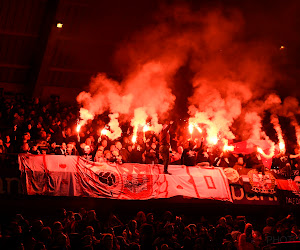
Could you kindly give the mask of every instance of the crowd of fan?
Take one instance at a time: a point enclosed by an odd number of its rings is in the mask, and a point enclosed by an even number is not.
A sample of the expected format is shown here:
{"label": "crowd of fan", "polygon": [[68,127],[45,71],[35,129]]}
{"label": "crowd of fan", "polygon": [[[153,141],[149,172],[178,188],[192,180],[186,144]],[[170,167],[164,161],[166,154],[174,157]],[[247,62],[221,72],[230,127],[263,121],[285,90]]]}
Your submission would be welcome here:
{"label": "crowd of fan", "polygon": [[202,216],[198,222],[194,222],[190,224],[186,222],[184,217],[174,216],[170,211],[166,211],[159,220],[153,213],[146,214],[141,211],[136,214],[134,219],[122,222],[116,215],[111,213],[106,222],[102,218],[98,219],[95,210],[91,210],[87,211],[82,207],[77,214],[72,211],[67,212],[63,209],[54,219],[44,223],[40,218],[29,221],[19,214],[9,223],[3,227],[2,236],[0,233],[0,249],[101,249],[106,250],[125,249],[147,249],[151,250],[184,249],[260,249],[273,243],[293,241],[299,241],[300,233],[293,216],[289,215],[281,220],[276,220],[272,217],[266,218],[266,225],[252,225],[247,221],[245,216],[238,216],[234,218],[230,215],[219,218],[216,224],[210,222]]}
{"label": "crowd of fan", "polygon": [[[49,103],[41,105],[38,98],[28,101],[23,98],[18,98],[2,99],[0,103],[0,153],[4,154],[19,153],[44,154],[69,155],[80,155],[89,160],[98,162],[137,163],[155,164],[163,162],[159,153],[159,136],[150,131],[138,133],[137,142],[133,144],[131,140],[132,134],[132,128],[128,122],[121,124],[122,132],[122,137],[115,141],[111,141],[106,136],[101,134],[101,130],[109,121],[107,115],[102,115],[91,121],[81,128],[79,133],[76,132],[76,125],[78,121],[79,113],[78,107],[74,106],[63,106],[60,102],[58,97],[53,97]],[[230,152],[222,152],[219,147],[210,148],[206,146],[204,141],[200,138],[191,139],[187,137],[187,132],[182,133],[183,127],[178,125],[170,129],[171,138],[170,165],[183,164],[189,166],[193,166],[198,164],[219,166],[222,167],[233,167],[238,170],[242,168],[251,168],[255,167],[263,171],[263,166],[262,161],[256,153],[249,155],[235,155]],[[276,166],[280,165],[284,168],[290,160],[281,156],[274,159]],[[298,167],[297,163],[292,166]]]}

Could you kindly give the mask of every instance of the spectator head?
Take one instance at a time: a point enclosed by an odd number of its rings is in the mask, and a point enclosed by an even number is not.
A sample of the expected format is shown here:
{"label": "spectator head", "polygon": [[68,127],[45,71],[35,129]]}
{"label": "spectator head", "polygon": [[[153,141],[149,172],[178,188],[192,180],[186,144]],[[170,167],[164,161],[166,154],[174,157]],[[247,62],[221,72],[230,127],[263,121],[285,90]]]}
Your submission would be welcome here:
{"label": "spectator head", "polygon": [[91,138],[87,138],[85,141],[85,144],[89,146],[91,146],[92,142]]}
{"label": "spectator head", "polygon": [[226,218],[225,217],[221,217],[219,220],[219,224],[222,226],[226,226]]}
{"label": "spectator head", "polygon": [[48,240],[50,237],[51,239],[52,231],[50,227],[43,227],[41,231],[41,239],[44,241]]}
{"label": "spectator head", "polygon": [[112,150],[112,155],[116,157],[120,156],[119,155],[119,151],[118,150],[114,150],[113,152]]}
{"label": "spectator head", "polygon": [[150,241],[152,242],[154,234],[154,230],[152,225],[148,224],[147,225],[146,223],[142,225],[140,229],[140,243],[143,244]]}
{"label": "spectator head", "polygon": [[121,142],[117,141],[115,144],[116,148],[119,150],[123,149],[122,148],[122,146]]}
{"label": "spectator head", "polygon": [[177,152],[180,154],[184,153],[183,152],[183,148],[184,147],[180,146],[177,148]]}
{"label": "spectator head", "polygon": [[245,225],[245,231],[244,231],[246,235],[251,235],[252,233],[253,228],[252,224],[248,223]]}
{"label": "spectator head", "polygon": [[88,246],[92,246],[93,242],[93,240],[91,236],[90,235],[86,235],[82,237],[81,240],[81,245],[85,248]]}
{"label": "spectator head", "polygon": [[244,164],[244,160],[243,157],[240,156],[238,159],[238,163],[239,165],[243,165]]}
{"label": "spectator head", "polygon": [[148,224],[152,224],[154,221],[154,217],[153,213],[148,213],[146,217],[146,219]]}
{"label": "spectator head", "polygon": [[164,227],[166,234],[170,236],[174,234],[174,227],[172,223],[167,223]]}
{"label": "spectator head", "polygon": [[189,141],[185,141],[183,145],[184,150],[185,149],[188,149],[189,147]]}
{"label": "spectator head", "polygon": [[74,215],[75,214],[71,211],[68,211],[66,214],[66,218],[71,221],[75,220]]}
{"label": "spectator head", "polygon": [[266,225],[272,227],[276,226],[275,225],[275,219],[272,217],[268,217],[266,220]]}
{"label": "spectator head", "polygon": [[68,155],[72,155],[73,153],[74,145],[72,143],[68,143],[67,146],[67,151]]}
{"label": "spectator head", "polygon": [[113,249],[113,238],[112,234],[106,233],[107,234],[103,234],[102,237],[101,241],[101,245],[103,245],[104,249],[108,249],[109,250]]}
{"label": "spectator head", "polygon": [[128,249],[129,250],[140,250],[140,245],[136,243],[130,243]]}
{"label": "spectator head", "polygon": [[136,216],[135,219],[139,224],[140,222],[140,225],[146,222],[146,216],[144,212],[143,211],[139,211]]}
{"label": "spectator head", "polygon": [[23,214],[16,214],[15,221],[16,219],[17,223],[19,223],[23,221],[25,221],[23,216],[21,215]]}
{"label": "spectator head", "polygon": [[189,149],[193,149],[195,145],[194,141],[190,140],[189,143]]}
{"label": "spectator head", "polygon": [[43,242],[37,242],[34,247],[34,250],[46,250],[46,248]]}
{"label": "spectator head", "polygon": [[51,144],[51,148],[54,149],[56,148],[56,142],[52,142]]}
{"label": "spectator head", "polygon": [[101,141],[101,146],[102,144],[103,148],[106,148],[108,144],[106,139],[105,139]]}
{"label": "spectator head", "polygon": [[32,230],[36,232],[40,232],[44,226],[42,221],[40,220],[34,220],[32,223]]}
{"label": "spectator head", "polygon": [[40,150],[41,150],[41,154],[46,155],[47,153],[47,149],[45,147],[41,147]]}
{"label": "spectator head", "polygon": [[129,229],[131,232],[135,232],[135,231],[137,228],[137,224],[136,220],[130,220],[128,224]]}
{"label": "spectator head", "polygon": [[47,134],[43,129],[40,133],[40,137],[42,140],[46,140],[47,138]]}
{"label": "spectator head", "polygon": [[11,140],[9,135],[6,135],[5,138],[5,143],[10,143]]}
{"label": "spectator head", "polygon": [[95,157],[95,158],[99,158],[104,156],[104,155],[103,151],[99,150],[97,150]]}
{"label": "spectator head", "polygon": [[40,98],[36,97],[34,99],[34,105],[38,105],[39,103],[39,99]]}
{"label": "spectator head", "polygon": [[232,233],[227,233],[225,236],[225,240],[228,241],[233,242],[233,238],[231,234]]}
{"label": "spectator head", "polygon": [[169,250],[169,246],[166,244],[162,244],[160,249],[163,250]]}
{"label": "spectator head", "polygon": [[74,213],[75,222],[76,221],[81,221],[82,219],[82,215],[79,213]]}
{"label": "spectator head", "polygon": [[26,134],[25,132],[23,136],[24,140],[28,140],[27,141],[31,139],[31,136],[29,132],[26,132]]}
{"label": "spectator head", "polygon": [[196,236],[197,232],[197,226],[194,224],[189,224],[188,227],[190,228],[192,236]]}
{"label": "spectator head", "polygon": [[184,233],[183,231],[184,236],[191,237],[192,233],[190,227],[186,226],[184,229]]}
{"label": "spectator head", "polygon": [[105,150],[104,155],[105,159],[109,161],[112,157],[112,155],[110,151],[109,150]]}
{"label": "spectator head", "polygon": [[163,215],[163,219],[164,223],[169,222],[171,222],[173,218],[173,214],[169,211],[166,211]]}
{"label": "spectator head", "polygon": [[298,235],[299,234],[299,230],[297,225],[293,224],[295,225],[292,225],[291,232],[293,232],[297,234]]}
{"label": "spectator head", "polygon": [[112,152],[118,149],[116,147],[115,145],[111,145],[110,150]]}
{"label": "spectator head", "polygon": [[93,237],[94,235],[94,228],[91,226],[87,226],[85,232],[86,235],[89,235]]}
{"label": "spectator head", "polygon": [[70,127],[67,127],[65,134],[68,136],[71,136],[72,135],[72,131]]}
{"label": "spectator head", "polygon": [[228,225],[232,225],[233,223],[233,219],[231,215],[227,215],[225,216],[226,222]]}
{"label": "spectator head", "polygon": [[11,222],[9,228],[9,230],[12,236],[19,235],[22,233],[22,229],[20,225],[19,226],[17,222]]}
{"label": "spectator head", "polygon": [[123,144],[126,145],[130,143],[128,137],[124,137],[123,140]]}
{"label": "spectator head", "polygon": [[39,129],[42,129],[43,125],[42,127],[42,123],[43,122],[39,121],[36,126],[38,130]]}
{"label": "spectator head", "polygon": [[88,221],[91,221],[96,220],[96,214],[95,210],[89,210],[87,213],[87,217]]}
{"label": "spectator head", "polygon": [[79,212],[82,217],[82,218],[86,216],[87,214],[87,212],[85,208],[80,208]]}
{"label": "spectator head", "polygon": [[29,145],[26,141],[25,144],[24,142],[21,148],[23,152],[28,152],[30,149]]}
{"label": "spectator head", "polygon": [[62,222],[57,221],[55,223],[54,221],[53,228],[53,233],[62,232],[63,231],[63,227],[61,223]]}
{"label": "spectator head", "polygon": [[52,137],[51,133],[47,133],[46,138],[47,141],[51,141],[51,135]]}

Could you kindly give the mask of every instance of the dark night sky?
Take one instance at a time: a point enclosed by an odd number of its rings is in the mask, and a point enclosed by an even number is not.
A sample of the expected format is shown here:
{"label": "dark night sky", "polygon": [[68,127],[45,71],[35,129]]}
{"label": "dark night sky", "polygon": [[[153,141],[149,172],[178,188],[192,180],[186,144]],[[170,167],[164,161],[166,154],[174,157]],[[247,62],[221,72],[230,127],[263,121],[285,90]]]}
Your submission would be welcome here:
{"label": "dark night sky", "polygon": [[[100,41],[105,41],[105,46],[98,44],[96,51],[94,47],[88,48],[85,60],[89,62],[85,67],[94,67],[99,72],[105,72],[114,79],[121,80],[127,72],[130,64],[127,57],[121,57],[119,53],[129,43],[133,50],[142,46],[140,38],[145,35],[145,30],[158,25],[162,11],[175,5],[188,4],[194,12],[206,13],[212,10],[221,9],[225,16],[234,10],[241,14],[243,22],[242,29],[235,38],[241,43],[248,43],[250,47],[260,45],[262,51],[266,50],[270,59],[269,63],[272,70],[274,79],[271,87],[268,91],[277,93],[282,97],[291,96],[300,97],[300,89],[298,85],[300,78],[300,64],[298,59],[300,55],[300,38],[299,25],[300,1],[294,0],[287,1],[271,0],[256,1],[250,0],[201,0],[161,1],[157,0],[141,1],[125,1],[99,2],[99,6],[94,8],[85,21],[88,24],[83,26],[81,35]],[[187,114],[187,98],[192,95],[191,79],[194,75],[189,66],[190,61],[188,59],[185,65],[181,66],[174,78],[173,92],[176,96],[175,111],[183,114]],[[219,48],[225,53],[232,48]],[[82,53],[77,61],[82,61]],[[147,45],[140,51],[147,50]],[[281,51],[280,46],[286,46]]]}
{"label": "dark night sky", "polygon": [[[273,46],[273,69],[280,73],[280,77],[277,79],[275,87],[282,96],[295,95],[300,96],[300,90],[298,90],[299,73],[300,61],[299,63],[300,49],[300,29],[299,31],[300,21],[299,17],[300,9],[300,1],[294,0],[287,1],[271,0],[258,1],[248,0],[229,0],[225,1],[215,0],[206,0],[202,1],[194,0],[185,0],[181,1],[133,1],[135,4],[128,4],[124,10],[125,5],[111,11],[112,16],[111,20],[115,20],[108,32],[119,33],[112,37],[113,51],[129,39],[131,35],[137,33],[155,22],[155,17],[159,12],[162,2],[172,5],[175,3],[187,3],[196,11],[201,10],[205,11],[211,9],[221,8],[226,10],[235,9],[239,10],[242,14],[244,21],[243,33],[240,38],[245,41],[266,42]],[[115,57],[111,58],[113,76],[117,76],[120,72],[120,67],[115,67]],[[285,50],[280,50],[281,45],[285,46]]]}

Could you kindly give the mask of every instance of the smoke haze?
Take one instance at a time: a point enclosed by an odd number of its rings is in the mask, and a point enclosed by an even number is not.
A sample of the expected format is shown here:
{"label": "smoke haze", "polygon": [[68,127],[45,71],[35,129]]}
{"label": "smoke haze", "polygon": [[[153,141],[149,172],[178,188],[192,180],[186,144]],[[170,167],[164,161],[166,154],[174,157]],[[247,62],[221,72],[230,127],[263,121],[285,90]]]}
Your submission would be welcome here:
{"label": "smoke haze", "polygon": [[[159,132],[162,122],[166,119],[171,119],[170,114],[175,112],[176,97],[173,90],[191,88],[191,95],[185,97],[186,102],[180,105],[186,105],[190,122],[205,125],[209,137],[223,137],[227,139],[252,139],[256,140],[263,139],[269,140],[267,135],[262,131],[262,120],[267,110],[272,114],[272,121],[280,141],[284,141],[277,116],[293,117],[292,125],[297,126],[294,117],[298,112],[298,102],[296,98],[288,97],[282,101],[274,90],[277,79],[283,79],[273,61],[279,48],[268,40],[264,39],[248,38],[247,26],[242,12],[235,8],[205,8],[198,10],[193,10],[187,5],[163,5],[153,17],[153,24],[149,25],[142,30],[132,34],[130,38],[121,42],[115,54],[114,60],[122,75],[122,81],[111,80],[105,73],[100,73],[92,79],[88,90],[79,94],[77,100],[82,107],[81,112],[82,124],[107,110],[113,114],[117,113],[127,116],[134,128],[134,133],[150,119],[152,128],[155,132]],[[185,83],[174,82],[175,74],[183,67],[187,67],[192,74],[186,79]],[[119,115],[114,115],[113,120],[117,119]]]}

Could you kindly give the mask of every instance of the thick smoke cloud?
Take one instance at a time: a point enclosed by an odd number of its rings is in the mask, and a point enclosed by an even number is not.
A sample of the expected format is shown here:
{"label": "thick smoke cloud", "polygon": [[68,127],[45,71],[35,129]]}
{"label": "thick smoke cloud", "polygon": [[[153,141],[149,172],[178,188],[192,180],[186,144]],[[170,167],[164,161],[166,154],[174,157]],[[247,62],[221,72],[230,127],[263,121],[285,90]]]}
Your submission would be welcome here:
{"label": "thick smoke cloud", "polygon": [[[116,66],[123,75],[123,80],[119,82],[109,78],[104,73],[100,73],[92,79],[89,91],[80,93],[76,100],[82,105],[81,114],[82,124],[97,114],[101,114],[106,110],[128,116],[136,134],[140,126],[144,126],[150,118],[153,131],[157,132],[161,129],[160,120],[167,118],[174,105],[176,98],[171,90],[175,87],[174,78],[180,67],[187,66],[194,76],[189,80],[193,89],[193,94],[187,98],[188,108],[191,123],[203,125],[206,129],[209,137],[213,138],[220,137],[233,140],[237,135],[241,139],[270,140],[262,130],[262,121],[265,111],[270,111],[272,115],[272,121],[278,134],[280,141],[283,141],[278,116],[294,117],[298,109],[298,101],[294,98],[286,98],[282,104],[280,97],[273,93],[274,82],[280,74],[274,71],[274,66],[272,62],[275,46],[265,41],[247,37],[243,15],[240,11],[232,8],[227,8],[192,10],[189,6],[177,5],[175,6],[163,6],[154,17],[153,24],[132,35],[129,41],[121,42],[115,56]],[[182,84],[179,88],[189,87]]]}

